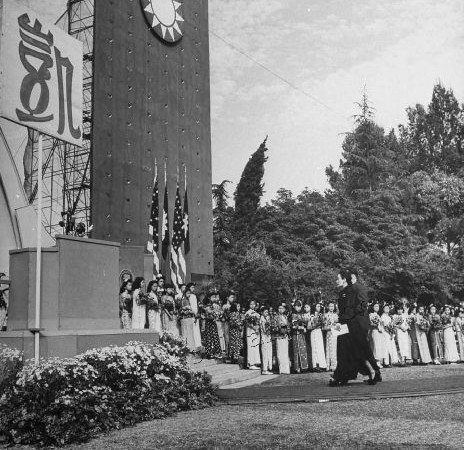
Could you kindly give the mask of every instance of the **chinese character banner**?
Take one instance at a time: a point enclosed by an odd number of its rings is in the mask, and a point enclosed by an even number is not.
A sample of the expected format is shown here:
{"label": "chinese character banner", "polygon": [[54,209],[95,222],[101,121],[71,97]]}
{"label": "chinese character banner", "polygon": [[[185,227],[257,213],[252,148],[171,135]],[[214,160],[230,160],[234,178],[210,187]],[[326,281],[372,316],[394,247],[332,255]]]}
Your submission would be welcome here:
{"label": "chinese character banner", "polygon": [[81,42],[71,37],[61,29],[44,21],[34,12],[14,2],[3,2],[0,54],[0,115],[19,124],[38,130],[46,134],[70,143],[81,146],[82,140],[82,66],[83,50]]}

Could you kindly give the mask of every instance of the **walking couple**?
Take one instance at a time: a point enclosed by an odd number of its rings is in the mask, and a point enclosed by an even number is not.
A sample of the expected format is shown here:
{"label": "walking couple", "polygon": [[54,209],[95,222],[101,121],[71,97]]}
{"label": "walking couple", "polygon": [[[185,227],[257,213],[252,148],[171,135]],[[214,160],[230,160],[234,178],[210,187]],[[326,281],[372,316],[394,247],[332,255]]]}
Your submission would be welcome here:
{"label": "walking couple", "polygon": [[380,370],[374,357],[368,339],[368,333],[370,325],[368,310],[367,288],[357,282],[358,274],[355,269],[341,270],[338,275],[337,284],[341,289],[338,302],[339,316],[337,347],[337,366],[329,383],[330,386],[342,386],[348,384],[348,380],[353,380],[357,378],[358,373],[369,377],[366,381],[370,386],[382,381]]}

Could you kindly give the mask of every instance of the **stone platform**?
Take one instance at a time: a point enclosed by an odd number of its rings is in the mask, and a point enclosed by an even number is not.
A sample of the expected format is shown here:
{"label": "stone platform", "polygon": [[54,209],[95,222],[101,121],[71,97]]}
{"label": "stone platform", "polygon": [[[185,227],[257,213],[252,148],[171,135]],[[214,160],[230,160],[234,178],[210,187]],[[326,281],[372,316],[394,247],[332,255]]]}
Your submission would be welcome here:
{"label": "stone platform", "polygon": [[[159,339],[159,334],[150,330],[124,330],[119,329],[115,330],[76,330],[42,331],[40,337],[40,357],[58,357],[62,358],[73,357],[90,349],[111,345],[116,345],[120,346],[132,341],[137,341],[149,343],[158,343]],[[8,331],[0,333],[0,344],[5,344],[10,347],[23,351],[26,359],[34,358],[34,337],[32,333],[28,331]]]}

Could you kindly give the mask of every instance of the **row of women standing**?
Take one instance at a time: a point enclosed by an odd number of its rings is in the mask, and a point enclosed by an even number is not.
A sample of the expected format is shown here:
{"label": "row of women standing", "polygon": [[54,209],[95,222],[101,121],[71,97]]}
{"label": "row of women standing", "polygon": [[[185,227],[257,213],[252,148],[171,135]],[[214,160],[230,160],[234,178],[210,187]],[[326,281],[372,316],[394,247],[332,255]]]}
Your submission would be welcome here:
{"label": "row of women standing", "polygon": [[194,291],[195,287],[194,283],[180,286],[181,292],[176,294],[173,285],[165,285],[164,278],[160,277],[155,280],[150,281],[145,290],[145,280],[141,277],[137,277],[134,281],[126,280],[122,285],[120,291],[120,313],[121,327],[127,329],[140,329],[149,328],[159,333],[168,332],[186,339],[188,345],[191,350],[196,350],[202,347],[200,328],[198,303]]}
{"label": "row of women standing", "polygon": [[455,363],[459,361],[464,361],[464,308],[453,308],[447,305],[439,309],[434,305],[427,307],[420,305],[413,305],[407,310],[401,304],[396,307],[396,312],[392,305],[385,305],[382,311],[379,303],[374,303],[371,307],[370,320],[371,325],[370,340],[374,356],[379,365],[388,366],[394,364],[405,364],[407,360],[411,360],[416,364],[430,364]]}

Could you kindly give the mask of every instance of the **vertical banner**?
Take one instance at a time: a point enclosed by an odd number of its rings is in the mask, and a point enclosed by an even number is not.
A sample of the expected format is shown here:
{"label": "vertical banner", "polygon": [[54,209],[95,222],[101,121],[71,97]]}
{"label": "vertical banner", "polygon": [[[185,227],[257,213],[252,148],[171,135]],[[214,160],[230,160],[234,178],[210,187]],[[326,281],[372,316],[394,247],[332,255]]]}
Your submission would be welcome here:
{"label": "vertical banner", "polygon": [[2,12],[0,58],[0,116],[27,127],[35,129],[43,133],[78,146],[82,146],[82,89],[83,79],[82,75],[83,47],[81,42],[73,38],[59,28],[43,20],[34,12],[13,1],[4,1]]}

